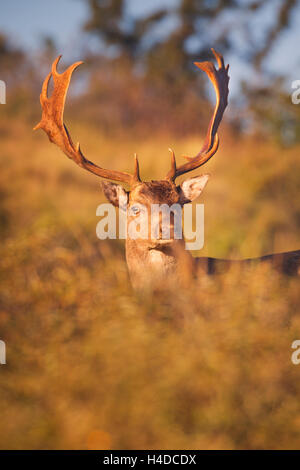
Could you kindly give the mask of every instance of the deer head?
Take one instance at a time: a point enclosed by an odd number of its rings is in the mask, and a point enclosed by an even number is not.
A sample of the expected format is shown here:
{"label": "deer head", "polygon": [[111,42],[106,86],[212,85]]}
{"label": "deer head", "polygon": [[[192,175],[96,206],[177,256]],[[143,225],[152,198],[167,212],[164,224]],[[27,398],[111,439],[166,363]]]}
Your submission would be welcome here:
{"label": "deer head", "polygon": [[[161,181],[141,181],[138,160],[136,156],[133,174],[120,171],[104,169],[85,158],[79,144],[74,145],[70,135],[63,121],[64,108],[66,96],[73,71],[83,62],[76,62],[61,74],[57,72],[57,65],[61,57],[60,55],[54,62],[51,71],[44,81],[40,98],[42,109],[42,119],[34,129],[43,129],[48,136],[50,141],[59,146],[64,153],[78,165],[88,171],[107,180],[112,180],[129,186],[128,192],[122,185],[107,181],[102,181],[102,187],[107,200],[122,210],[126,209],[129,222],[137,217],[142,217],[141,208],[149,215],[153,204],[164,204],[169,207],[175,204],[183,205],[192,201],[198,197],[207,183],[208,175],[197,176],[186,180],[181,185],[176,185],[176,178],[205,164],[218,150],[219,142],[217,131],[227,105],[229,76],[228,71],[229,65],[225,67],[222,55],[212,49],[218,64],[218,69],[210,62],[195,62],[196,66],[206,72],[214,87],[216,95],[216,103],[203,146],[198,154],[194,157],[184,157],[189,161],[177,167],[174,151],[171,151],[171,167],[167,174]],[[155,259],[163,253],[166,257],[171,244],[176,245],[173,232],[174,226],[171,216],[170,223],[170,236],[168,240],[162,236],[161,218],[157,219],[156,224],[158,229],[155,239],[151,235],[151,229],[149,229],[149,236],[141,240],[130,240],[127,236],[127,260],[129,267],[142,266],[141,261],[149,258],[149,254]],[[51,98],[47,94],[49,81],[52,76],[54,87]]]}

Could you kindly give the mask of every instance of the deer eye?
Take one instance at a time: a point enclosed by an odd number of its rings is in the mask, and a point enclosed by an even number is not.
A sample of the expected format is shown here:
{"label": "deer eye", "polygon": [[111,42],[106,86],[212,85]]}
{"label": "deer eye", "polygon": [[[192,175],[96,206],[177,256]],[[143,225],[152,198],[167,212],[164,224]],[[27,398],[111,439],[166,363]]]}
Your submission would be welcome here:
{"label": "deer eye", "polygon": [[136,205],[135,205],[131,207],[130,210],[130,215],[136,216],[137,215],[140,213],[140,207],[139,207]]}

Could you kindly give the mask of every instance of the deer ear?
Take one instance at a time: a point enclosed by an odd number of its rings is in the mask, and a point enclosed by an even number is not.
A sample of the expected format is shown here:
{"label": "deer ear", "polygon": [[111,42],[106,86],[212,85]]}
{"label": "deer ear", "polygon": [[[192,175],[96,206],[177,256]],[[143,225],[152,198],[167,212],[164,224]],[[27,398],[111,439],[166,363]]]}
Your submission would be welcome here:
{"label": "deer ear", "polygon": [[128,202],[128,194],[129,194],[121,185],[110,182],[104,181],[102,181],[101,184],[104,194],[109,202],[123,210],[126,210]]}
{"label": "deer ear", "polygon": [[208,173],[204,175],[198,176],[185,181],[181,185],[177,187],[180,197],[179,203],[184,204],[189,203],[196,199],[202,192],[207,183],[210,176]]}

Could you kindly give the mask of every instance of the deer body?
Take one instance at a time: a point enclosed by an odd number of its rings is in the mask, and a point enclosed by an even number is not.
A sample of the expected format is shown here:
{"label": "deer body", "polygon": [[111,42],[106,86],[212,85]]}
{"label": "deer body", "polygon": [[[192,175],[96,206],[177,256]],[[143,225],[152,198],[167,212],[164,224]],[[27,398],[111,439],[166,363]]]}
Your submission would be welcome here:
{"label": "deer body", "polygon": [[185,250],[183,242],[174,241],[175,246],[168,246],[146,250],[141,250],[135,245],[130,247],[131,243],[126,242],[126,257],[131,283],[136,290],[159,285],[168,281],[180,281],[183,272],[187,272],[192,276],[193,274],[216,275],[226,273],[232,266],[253,266],[263,263],[268,263],[279,272],[291,276],[296,276],[300,275],[300,250],[266,255],[261,257],[238,260],[233,260],[208,257],[204,257],[194,258],[190,253]]}
{"label": "deer body", "polygon": [[[132,284],[136,288],[143,288],[153,284],[158,284],[167,279],[178,279],[186,272],[192,273],[201,270],[208,274],[226,270],[232,263],[242,263],[242,261],[219,260],[212,258],[200,258],[195,260],[185,248],[184,238],[175,236],[174,214],[171,215],[167,228],[169,235],[165,237],[161,214],[157,213],[154,220],[149,216],[154,205],[164,205],[172,209],[173,205],[180,207],[195,200],[202,192],[209,178],[206,174],[191,178],[177,186],[175,182],[177,177],[202,166],[217,152],[219,144],[218,129],[227,105],[229,76],[228,71],[229,65],[225,67],[223,57],[212,49],[218,64],[218,69],[210,62],[198,62],[194,64],[206,73],[213,85],[216,93],[216,105],[207,132],[204,144],[196,157],[185,157],[188,161],[177,168],[174,151],[171,151],[171,168],[163,180],[146,182],[140,179],[138,159],[135,155],[135,166],[133,174],[102,168],[85,158],[78,143],[75,147],[63,121],[64,105],[72,73],[82,63],[78,61],[61,74],[56,71],[60,56],[54,62],[51,70],[44,82],[40,99],[43,111],[41,121],[34,129],[44,129],[51,141],[59,146],[66,155],[82,168],[104,179],[102,186],[106,198],[114,205],[127,212],[127,226],[138,218],[154,225],[154,235],[152,231],[153,226],[148,226],[147,236],[138,238],[127,235],[126,242],[126,259]],[[300,251],[271,255],[254,260],[245,260],[244,263],[259,261],[273,262],[274,266],[289,274],[298,274],[300,263]],[[54,84],[52,97],[47,96],[48,84],[52,76]],[[125,190],[122,185],[105,180],[117,181],[130,186],[129,192]]]}

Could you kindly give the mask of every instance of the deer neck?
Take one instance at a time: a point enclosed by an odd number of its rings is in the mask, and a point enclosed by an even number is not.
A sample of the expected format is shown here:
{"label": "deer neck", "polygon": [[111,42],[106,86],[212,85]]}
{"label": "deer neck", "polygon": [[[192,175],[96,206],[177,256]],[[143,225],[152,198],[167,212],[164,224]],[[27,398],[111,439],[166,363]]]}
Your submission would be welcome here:
{"label": "deer neck", "polygon": [[193,258],[189,252],[185,250],[185,244],[184,240],[174,240],[169,244],[158,246],[152,248],[141,240],[134,240],[126,238],[126,259],[131,281],[134,288],[144,287],[154,283],[160,283],[177,276],[177,272],[182,269],[185,264],[189,270],[193,262]]}

